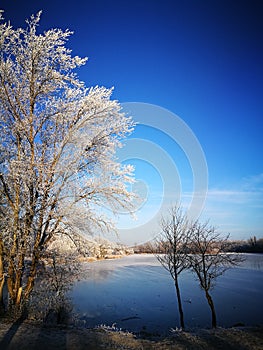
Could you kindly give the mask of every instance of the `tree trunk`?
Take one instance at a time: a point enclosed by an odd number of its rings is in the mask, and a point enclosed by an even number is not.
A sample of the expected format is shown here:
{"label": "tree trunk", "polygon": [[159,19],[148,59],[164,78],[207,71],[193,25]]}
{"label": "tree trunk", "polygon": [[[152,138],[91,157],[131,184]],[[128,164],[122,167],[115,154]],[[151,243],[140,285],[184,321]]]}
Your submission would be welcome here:
{"label": "tree trunk", "polygon": [[22,252],[19,257],[19,259],[16,274],[15,288],[16,296],[16,304],[18,307],[21,303],[22,291],[22,281],[24,266],[24,262],[25,256],[23,252]]}
{"label": "tree trunk", "polygon": [[12,271],[14,276],[13,278],[9,276],[8,276],[7,280],[7,284],[9,297],[9,301],[12,306],[12,307],[16,307],[19,308],[20,306],[21,301],[22,289],[21,285],[19,284],[20,278],[18,278],[17,274],[13,272],[13,271],[10,267],[9,271]]}
{"label": "tree trunk", "polygon": [[4,312],[5,308],[3,293],[4,286],[5,282],[5,277],[4,273],[0,273],[0,314]]}
{"label": "tree trunk", "polygon": [[217,326],[216,314],[214,304],[211,296],[208,291],[207,289],[205,292],[207,300],[211,310],[212,316],[212,328],[216,328]]}
{"label": "tree trunk", "polygon": [[5,281],[5,279],[4,275],[1,275],[0,278],[0,315],[4,313],[5,309],[4,301],[3,296],[3,289]]}
{"label": "tree trunk", "polygon": [[30,271],[27,281],[27,283],[25,289],[24,296],[25,300],[29,300],[28,299],[34,287],[34,284],[37,272],[37,267],[39,260],[38,256],[35,253],[32,257],[32,259]]}
{"label": "tree trunk", "polygon": [[8,262],[8,266],[7,273],[8,273],[7,278],[7,285],[9,298],[9,302],[10,300],[13,304],[16,298],[14,290],[14,263],[12,257],[10,257]]}
{"label": "tree trunk", "polygon": [[0,245],[0,314],[4,312],[4,304],[3,295],[3,291],[5,280],[4,268],[3,263],[3,249],[1,242]]}
{"label": "tree trunk", "polygon": [[179,286],[177,275],[174,280],[176,290],[178,305],[180,320],[180,324],[182,329],[184,330],[185,326],[184,321],[184,316],[183,311],[181,298]]}

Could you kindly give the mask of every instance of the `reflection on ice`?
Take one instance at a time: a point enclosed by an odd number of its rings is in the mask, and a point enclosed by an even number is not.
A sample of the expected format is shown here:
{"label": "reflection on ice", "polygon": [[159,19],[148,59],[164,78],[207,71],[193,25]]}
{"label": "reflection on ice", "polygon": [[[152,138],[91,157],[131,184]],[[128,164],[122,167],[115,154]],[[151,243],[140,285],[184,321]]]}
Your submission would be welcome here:
{"label": "reflection on ice", "polygon": [[240,267],[241,267],[254,270],[263,270],[263,254],[242,254],[245,256],[245,260],[243,262]]}

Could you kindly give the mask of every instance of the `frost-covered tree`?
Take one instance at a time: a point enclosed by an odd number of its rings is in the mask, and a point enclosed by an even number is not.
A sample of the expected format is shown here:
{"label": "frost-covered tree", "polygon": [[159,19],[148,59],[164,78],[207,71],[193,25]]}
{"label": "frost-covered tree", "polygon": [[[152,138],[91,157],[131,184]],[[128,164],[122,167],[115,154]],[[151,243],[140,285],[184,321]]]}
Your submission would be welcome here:
{"label": "frost-covered tree", "polygon": [[111,98],[112,90],[101,87],[86,88],[83,82],[78,79],[74,69],[85,64],[87,59],[72,55],[66,44],[71,32],[58,29],[52,29],[40,34],[37,32],[41,14],[40,12],[26,21],[26,28],[15,29],[4,21],[1,12],[0,37],[0,110],[1,118],[0,127],[1,133],[0,152],[0,217],[0,299],[4,284],[7,283],[10,305],[20,305],[23,300],[27,300],[33,288],[39,262],[53,236],[62,233],[71,234],[84,232],[89,233],[97,229],[108,229],[112,227],[110,222],[99,209],[104,204],[116,211],[119,207],[131,208],[133,195],[126,186],[133,181],[133,170],[131,166],[118,163],[115,153],[121,142],[134,128],[131,118],[122,113],[119,103]]}

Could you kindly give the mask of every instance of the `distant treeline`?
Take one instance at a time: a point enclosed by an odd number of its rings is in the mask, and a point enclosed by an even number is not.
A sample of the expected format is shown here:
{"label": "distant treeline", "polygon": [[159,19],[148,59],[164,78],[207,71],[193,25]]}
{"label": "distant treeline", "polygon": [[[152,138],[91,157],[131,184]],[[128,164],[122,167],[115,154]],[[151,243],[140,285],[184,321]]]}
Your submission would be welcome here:
{"label": "distant treeline", "polygon": [[[257,239],[255,236],[245,240],[229,241],[229,245],[224,249],[228,252],[249,253],[263,253],[263,238]],[[139,245],[135,245],[131,248],[133,248],[135,254],[150,253],[161,253],[158,247],[151,242],[147,242]]]}
{"label": "distant treeline", "polygon": [[231,241],[230,244],[228,251],[236,252],[251,253],[263,253],[263,238],[257,239],[255,236],[250,238],[246,241]]}

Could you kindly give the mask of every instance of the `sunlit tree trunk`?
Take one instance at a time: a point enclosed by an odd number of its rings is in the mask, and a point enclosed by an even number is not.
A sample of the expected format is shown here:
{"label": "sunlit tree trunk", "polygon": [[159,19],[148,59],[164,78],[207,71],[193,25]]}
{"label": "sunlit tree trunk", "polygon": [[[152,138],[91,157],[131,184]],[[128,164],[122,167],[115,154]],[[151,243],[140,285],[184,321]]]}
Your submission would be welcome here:
{"label": "sunlit tree trunk", "polygon": [[3,313],[5,308],[4,305],[3,294],[3,290],[5,282],[4,264],[3,254],[3,245],[1,240],[0,243],[0,314],[2,314]]}
{"label": "sunlit tree trunk", "polygon": [[15,299],[16,297],[15,302],[16,305],[20,305],[21,304],[22,294],[22,281],[24,266],[24,262],[25,256],[23,252],[19,255],[19,256],[17,268],[16,274],[15,287],[15,295],[16,293]]}
{"label": "sunlit tree trunk", "polygon": [[34,284],[37,272],[37,268],[39,260],[39,257],[36,253],[32,258],[30,272],[28,277],[27,282],[24,293],[24,297],[27,301],[34,287]]}

